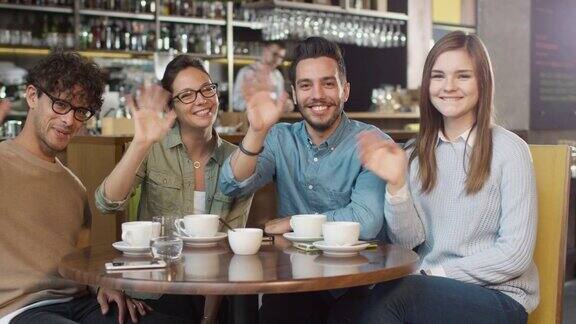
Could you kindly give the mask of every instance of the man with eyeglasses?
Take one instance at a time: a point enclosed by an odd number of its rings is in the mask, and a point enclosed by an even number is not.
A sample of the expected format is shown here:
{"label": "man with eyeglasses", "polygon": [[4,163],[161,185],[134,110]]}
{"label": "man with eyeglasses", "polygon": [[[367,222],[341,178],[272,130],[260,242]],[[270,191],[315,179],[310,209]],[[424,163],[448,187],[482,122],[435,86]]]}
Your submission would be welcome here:
{"label": "man with eyeglasses", "polygon": [[[261,59],[254,63],[240,69],[238,73],[234,84],[233,101],[233,111],[246,111],[246,104],[255,93],[250,85],[256,81],[267,86],[268,90],[275,98],[279,98],[285,91],[284,79],[281,72],[277,69],[282,63],[286,55],[286,50],[283,44],[276,41],[265,43],[262,54]],[[286,101],[284,108],[285,111],[290,111],[295,108],[291,101]]]}
{"label": "man with eyeglasses", "polygon": [[70,141],[86,121],[101,108],[104,79],[101,71],[96,65],[75,53],[54,52],[33,67],[28,76],[25,98],[29,108],[25,125],[21,133],[14,139],[0,142],[0,241],[0,323],[89,323],[158,322],[177,323],[182,321],[153,311],[146,303],[125,296],[123,292],[102,288],[91,289],[61,277],[57,271],[59,260],[81,245],[87,243],[91,217],[85,186],[58,160],[57,155],[65,150]]}

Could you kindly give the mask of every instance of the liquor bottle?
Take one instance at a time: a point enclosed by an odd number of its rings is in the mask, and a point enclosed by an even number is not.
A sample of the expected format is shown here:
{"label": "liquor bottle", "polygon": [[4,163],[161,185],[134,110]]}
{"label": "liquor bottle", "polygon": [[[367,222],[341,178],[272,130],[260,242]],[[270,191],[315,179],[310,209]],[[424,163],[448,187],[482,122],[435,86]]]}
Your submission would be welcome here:
{"label": "liquor bottle", "polygon": [[131,38],[131,27],[128,21],[123,21],[123,26],[121,32],[121,43],[120,48],[126,51],[130,50]]}
{"label": "liquor bottle", "polygon": [[112,34],[112,44],[111,48],[114,50],[120,50],[121,48],[121,33],[119,25],[118,26],[117,21],[113,21],[111,26]]}
{"label": "liquor bottle", "polygon": [[147,31],[148,36],[148,40],[146,48],[146,50],[150,51],[154,51],[156,46],[156,35],[155,31],[154,24],[148,24]]}
{"label": "liquor bottle", "polygon": [[101,36],[102,31],[100,26],[101,25],[96,22],[95,21],[92,25],[91,31],[92,37],[91,48],[94,49],[102,49]]}
{"label": "liquor bottle", "polygon": [[45,39],[43,33],[42,35],[43,26],[45,19],[45,15],[41,14],[38,14],[33,16],[33,21],[31,26],[32,34],[32,46],[36,47],[40,47],[44,46],[43,41]]}
{"label": "liquor bottle", "polygon": [[136,22],[132,22],[132,29],[130,45],[130,50],[133,51],[142,51],[142,44],[140,35],[140,31],[139,24]]}
{"label": "liquor bottle", "polygon": [[159,47],[157,48],[161,51],[167,50],[170,48],[169,45],[170,44],[169,37],[169,31],[166,25],[164,25],[161,27],[160,34],[160,38],[158,41]]}
{"label": "liquor bottle", "polygon": [[162,0],[160,14],[163,15],[168,16],[166,15],[171,15],[171,1],[167,0]]}
{"label": "liquor bottle", "polygon": [[90,30],[87,25],[81,25],[80,29],[81,27],[79,38],[79,46],[81,50],[85,50],[89,48],[91,43]]}
{"label": "liquor bottle", "polygon": [[103,43],[106,50],[111,50],[113,49],[114,35],[112,25],[108,22],[106,22],[106,24],[104,28],[105,32],[104,37],[104,41]]}
{"label": "liquor bottle", "polygon": [[66,17],[65,28],[65,37],[64,35],[65,43],[65,47],[68,48],[73,48],[74,46],[74,34],[73,17],[68,17],[67,19]]}

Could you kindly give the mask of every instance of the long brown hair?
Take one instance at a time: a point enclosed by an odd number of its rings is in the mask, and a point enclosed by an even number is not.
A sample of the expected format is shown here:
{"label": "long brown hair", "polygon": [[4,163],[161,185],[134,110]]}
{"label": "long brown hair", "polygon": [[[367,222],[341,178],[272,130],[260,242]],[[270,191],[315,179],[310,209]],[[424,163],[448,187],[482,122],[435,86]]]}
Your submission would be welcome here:
{"label": "long brown hair", "polygon": [[437,162],[435,152],[439,131],[444,131],[444,123],[442,114],[434,107],[430,99],[430,81],[432,68],[437,59],[442,53],[454,50],[463,49],[467,51],[475,65],[475,73],[479,95],[475,110],[476,124],[476,138],[469,161],[469,167],[467,171],[466,188],[467,194],[477,193],[483,186],[490,174],[490,166],[492,155],[492,134],[491,130],[493,105],[493,73],[488,53],[482,41],[475,35],[468,35],[460,31],[456,31],[448,34],[438,41],[428,54],[423,71],[420,93],[420,109],[421,117],[420,130],[415,142],[410,158],[410,163],[418,157],[419,172],[418,174],[422,184],[422,191],[428,193],[434,188],[437,180]]}

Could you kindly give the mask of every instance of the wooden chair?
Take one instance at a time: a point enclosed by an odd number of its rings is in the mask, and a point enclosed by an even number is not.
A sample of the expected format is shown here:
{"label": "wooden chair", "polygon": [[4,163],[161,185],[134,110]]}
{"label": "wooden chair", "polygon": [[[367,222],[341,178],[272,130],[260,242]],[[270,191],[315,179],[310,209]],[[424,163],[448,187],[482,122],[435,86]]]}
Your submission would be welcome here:
{"label": "wooden chair", "polygon": [[531,145],[530,148],[533,159],[536,177],[538,200],[538,215],[539,215],[536,246],[534,259],[538,269],[540,281],[540,302],[537,308],[530,314],[528,324],[558,324],[562,322],[562,308],[566,253],[567,220],[569,201],[569,187],[570,183],[569,164],[570,152],[568,146],[562,145]]}

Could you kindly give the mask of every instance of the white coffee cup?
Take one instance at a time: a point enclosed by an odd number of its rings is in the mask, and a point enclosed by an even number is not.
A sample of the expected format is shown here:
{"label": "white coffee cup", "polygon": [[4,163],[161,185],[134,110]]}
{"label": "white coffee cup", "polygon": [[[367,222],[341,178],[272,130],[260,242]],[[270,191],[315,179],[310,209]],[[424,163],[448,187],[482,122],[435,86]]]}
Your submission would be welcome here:
{"label": "white coffee cup", "polygon": [[322,237],[322,226],[326,221],[326,216],[321,214],[301,214],[292,216],[290,220],[290,225],[294,231],[294,235],[298,237]]}
{"label": "white coffee cup", "polygon": [[314,278],[321,277],[323,272],[321,265],[314,262],[315,258],[319,256],[315,254],[307,254],[296,252],[290,254],[290,257],[292,273],[293,278],[298,279],[310,278]]}
{"label": "white coffee cup", "polygon": [[263,230],[256,228],[238,228],[233,230],[235,231],[229,230],[228,233],[228,238],[230,246],[232,250],[235,254],[245,255],[249,255],[256,254],[261,246],[263,235]]}
{"label": "white coffee cup", "polygon": [[357,222],[325,222],[322,226],[324,242],[329,246],[347,246],[352,245],[357,243],[358,241],[360,230],[360,224]]}
{"label": "white coffee cup", "polygon": [[194,237],[212,237],[218,232],[219,224],[219,216],[211,214],[198,214],[194,215],[188,215],[181,219],[176,219],[174,222],[176,228],[179,233],[187,236]]}
{"label": "white coffee cup", "polygon": [[161,228],[159,223],[148,221],[135,221],[133,222],[126,222],[122,224],[122,234],[121,236],[123,241],[127,243],[131,246],[146,247],[150,246],[150,240],[159,236]]}
{"label": "white coffee cup", "polygon": [[229,266],[228,273],[229,281],[258,281],[263,280],[264,276],[263,266],[261,261],[258,255],[234,255],[231,260]]}

